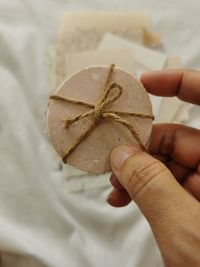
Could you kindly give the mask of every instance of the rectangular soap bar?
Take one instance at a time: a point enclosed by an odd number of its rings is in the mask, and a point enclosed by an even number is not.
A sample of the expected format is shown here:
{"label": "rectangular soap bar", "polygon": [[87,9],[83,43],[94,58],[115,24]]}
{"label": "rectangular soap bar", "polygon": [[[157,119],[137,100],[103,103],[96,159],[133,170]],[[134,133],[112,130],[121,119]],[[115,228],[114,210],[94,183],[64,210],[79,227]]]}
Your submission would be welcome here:
{"label": "rectangular soap bar", "polygon": [[132,41],[131,42],[121,38],[109,33],[107,33],[104,37],[102,41],[99,46],[99,49],[118,48],[130,48],[134,57],[136,61],[144,67],[149,70],[159,70],[163,68],[165,64],[167,57],[167,55],[163,53],[159,52],[156,51],[143,46]]}
{"label": "rectangular soap bar", "polygon": [[107,49],[91,51],[87,52],[73,53],[66,53],[65,55],[65,59],[68,64],[66,64],[66,78],[79,71],[89,66],[96,65],[108,65],[112,64],[112,63],[121,68],[131,73],[132,74],[134,74],[135,70],[135,61],[132,54],[131,50],[128,48],[118,48],[114,49]]}

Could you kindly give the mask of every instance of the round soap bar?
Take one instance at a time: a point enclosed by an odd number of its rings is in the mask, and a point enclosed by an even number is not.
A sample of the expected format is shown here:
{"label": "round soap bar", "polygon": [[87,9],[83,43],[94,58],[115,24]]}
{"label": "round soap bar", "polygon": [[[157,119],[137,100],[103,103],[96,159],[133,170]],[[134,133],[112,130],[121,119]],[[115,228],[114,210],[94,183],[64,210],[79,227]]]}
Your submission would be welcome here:
{"label": "round soap bar", "polygon": [[[51,98],[49,102],[47,113],[48,132],[51,141],[58,154],[70,165],[81,170],[93,173],[104,173],[110,171],[110,155],[115,146],[122,144],[132,144],[141,147],[137,139],[127,126],[117,120],[116,117],[128,123],[136,133],[141,141],[143,147],[148,148],[152,126],[152,108],[149,97],[143,85],[130,74],[119,68],[115,67],[111,75],[109,83],[114,82],[120,86],[111,89],[106,97],[105,101],[117,95],[118,97],[101,108],[101,112],[105,114],[114,114],[114,116],[102,116],[94,122],[95,117],[94,110],[97,103],[102,95],[108,75],[109,67],[101,66],[92,66],[75,74],[63,82],[60,87],[56,90],[55,95],[67,99],[67,102],[61,98]],[[65,122],[75,117],[91,110],[91,114],[86,117],[77,119],[76,121],[65,127]],[[79,144],[65,157],[67,153],[77,141],[79,139]],[[89,128],[92,128],[89,133],[80,140],[80,137],[87,132]],[[121,95],[118,94],[121,87]],[[87,106],[83,102],[88,104]]]}

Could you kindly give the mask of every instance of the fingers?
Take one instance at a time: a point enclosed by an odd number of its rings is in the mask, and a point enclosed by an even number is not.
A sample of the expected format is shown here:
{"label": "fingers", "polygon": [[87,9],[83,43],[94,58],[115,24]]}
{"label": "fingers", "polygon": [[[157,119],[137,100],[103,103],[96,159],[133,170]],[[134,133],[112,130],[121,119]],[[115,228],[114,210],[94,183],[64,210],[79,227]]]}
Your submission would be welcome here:
{"label": "fingers", "polygon": [[[200,180],[193,177],[193,178],[190,182],[186,183],[190,173],[192,173],[195,171],[196,167],[200,160],[200,131],[192,128],[180,125],[166,124],[153,125],[152,136],[150,146],[150,151],[153,155],[153,156],[161,161],[167,166],[178,182],[183,183],[185,188],[190,186],[190,191],[194,192],[194,196],[200,195]],[[111,184],[117,189],[122,190],[123,187],[115,176],[116,175],[111,175]],[[121,206],[125,206],[123,201]],[[118,201],[118,207],[120,201]]]}
{"label": "fingers", "polygon": [[192,202],[194,200],[177,182],[169,170],[159,161],[155,159],[148,154],[139,150],[137,148],[125,146],[120,146],[115,148],[111,156],[111,165],[114,173],[133,200],[137,203],[139,207],[152,226],[153,229],[159,223],[175,216],[177,208],[183,208],[187,201]]}
{"label": "fingers", "polygon": [[184,101],[200,105],[200,71],[180,70],[165,70],[163,71],[159,71],[144,73],[141,77],[141,81],[149,93],[159,96],[176,96],[180,99]]}
{"label": "fingers", "polygon": [[107,199],[107,202],[111,205],[115,207],[122,207],[128,205],[131,201],[131,199],[127,192],[128,191],[123,190],[113,189],[109,195]]}
{"label": "fingers", "polygon": [[157,155],[163,155],[166,157],[170,157],[174,161],[187,168],[195,169],[200,160],[200,131],[192,128],[181,125],[169,124],[159,124],[153,126],[150,147],[149,146],[150,153]]}
{"label": "fingers", "polygon": [[124,188],[114,174],[112,174],[110,178],[110,181],[114,188],[118,189],[119,190],[125,189]]}
{"label": "fingers", "polygon": [[187,190],[199,201],[200,201],[200,163],[197,168],[197,171],[196,171],[190,175],[189,175],[187,179],[184,183],[183,185],[186,189]]}
{"label": "fingers", "polygon": [[[191,169],[186,168],[175,162],[171,161],[167,163],[165,163],[165,164],[174,176],[178,182],[185,185],[184,187],[192,194],[194,191],[194,195],[199,201],[200,195],[200,179],[196,180],[194,180],[196,176],[194,177],[193,178],[193,182],[189,183],[190,184],[186,183],[186,179],[189,174],[191,173]],[[113,187],[116,189],[113,197],[113,191],[110,193],[108,197],[109,199],[108,203],[113,206],[118,207],[122,207],[129,204],[131,201],[131,199],[127,192],[121,184],[114,174],[112,174],[110,178],[110,181]],[[159,160],[163,162],[161,157],[157,157]],[[123,196],[127,194],[126,198]],[[199,198],[197,196],[198,194]]]}
{"label": "fingers", "polygon": [[[198,175],[189,175],[195,172],[197,165],[200,160],[200,131],[192,128],[180,125],[166,124],[153,125],[152,136],[150,146],[150,151],[153,155],[156,158],[163,162],[169,169],[179,183],[184,184],[184,186],[189,192],[194,193],[194,195],[199,201],[200,195],[200,180]],[[123,187],[114,175],[111,178],[111,182],[116,189],[123,189]],[[122,202],[122,207],[124,204]],[[119,200],[118,203],[119,206]]]}
{"label": "fingers", "polygon": [[122,207],[128,205],[131,201],[131,199],[129,195],[122,185],[121,184],[114,174],[112,174],[110,178],[110,181],[114,188],[108,196],[107,201],[109,204],[115,207]]}
{"label": "fingers", "polygon": [[173,161],[170,161],[170,162],[166,164],[166,165],[171,172],[178,182],[182,184],[187,178],[187,177],[193,170],[190,169],[185,167],[178,163]]}

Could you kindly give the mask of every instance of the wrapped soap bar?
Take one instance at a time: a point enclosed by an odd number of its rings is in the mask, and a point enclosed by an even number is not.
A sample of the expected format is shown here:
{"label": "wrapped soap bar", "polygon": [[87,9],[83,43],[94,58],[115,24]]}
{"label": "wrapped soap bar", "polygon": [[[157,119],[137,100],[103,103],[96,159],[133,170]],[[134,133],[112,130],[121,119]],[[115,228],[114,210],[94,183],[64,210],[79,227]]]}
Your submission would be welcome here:
{"label": "wrapped soap bar", "polygon": [[50,98],[47,113],[47,120],[49,137],[57,153],[62,157],[63,161],[74,167],[88,172],[97,173],[104,173],[110,171],[110,154],[114,147],[121,144],[133,144],[143,149],[147,149],[149,144],[153,118],[151,105],[148,94],[142,84],[126,71],[116,67],[113,64],[109,66],[94,66],[86,68],[75,74],[62,83],[61,85]]}

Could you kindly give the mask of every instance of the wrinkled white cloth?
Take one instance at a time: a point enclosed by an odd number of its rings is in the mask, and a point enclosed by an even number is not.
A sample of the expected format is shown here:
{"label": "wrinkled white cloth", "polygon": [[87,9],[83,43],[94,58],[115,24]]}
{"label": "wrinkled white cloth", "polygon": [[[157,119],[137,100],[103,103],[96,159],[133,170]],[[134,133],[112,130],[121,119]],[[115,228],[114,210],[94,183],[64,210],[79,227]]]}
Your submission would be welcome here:
{"label": "wrinkled white cloth", "polygon": [[[199,52],[200,40],[199,30],[200,26],[199,16],[200,2],[196,0],[192,2],[183,1],[127,0],[123,1],[119,0],[80,0],[75,1],[57,0],[33,0],[0,0],[0,7],[0,172],[0,251],[2,267],[95,267],[109,266],[144,267],[152,267],[161,266],[161,259],[147,223],[134,204],[122,209],[115,209],[107,205],[104,199],[111,188],[107,187],[73,193],[66,193],[63,186],[64,181],[57,162],[49,145],[44,123],[45,109],[49,92],[51,88],[47,53],[48,47],[55,44],[58,27],[63,14],[66,10],[110,9],[145,9],[150,11],[156,30],[162,32],[165,50],[171,54],[177,54],[181,56],[184,64],[188,67],[199,68],[200,56]],[[197,116],[197,110],[193,109],[191,125],[199,126],[199,120]]]}

